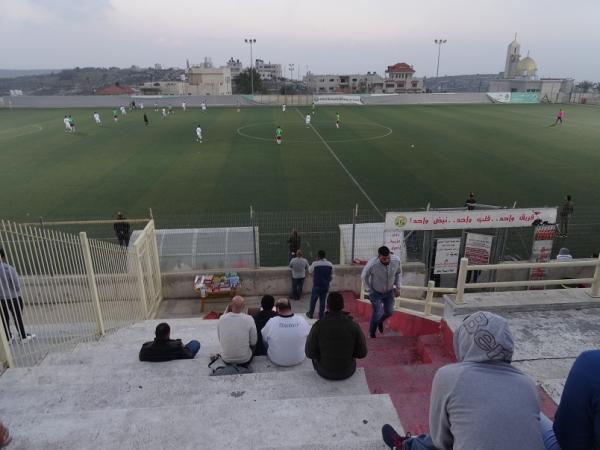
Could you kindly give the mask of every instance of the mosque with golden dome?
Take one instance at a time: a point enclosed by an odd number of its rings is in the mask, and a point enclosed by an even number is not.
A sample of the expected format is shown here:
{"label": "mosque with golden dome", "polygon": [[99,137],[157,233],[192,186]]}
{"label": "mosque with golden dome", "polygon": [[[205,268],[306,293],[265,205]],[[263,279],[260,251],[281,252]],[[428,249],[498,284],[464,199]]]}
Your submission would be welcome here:
{"label": "mosque with golden dome", "polygon": [[538,76],[538,67],[534,59],[528,54],[522,58],[521,51],[521,46],[516,37],[508,44],[504,71],[500,73],[498,78],[490,81],[490,93],[501,93],[512,94],[504,96],[492,96],[498,99],[506,98],[521,99],[526,102],[537,102],[541,101],[558,103],[568,101],[573,89],[573,80],[561,78],[542,78]]}

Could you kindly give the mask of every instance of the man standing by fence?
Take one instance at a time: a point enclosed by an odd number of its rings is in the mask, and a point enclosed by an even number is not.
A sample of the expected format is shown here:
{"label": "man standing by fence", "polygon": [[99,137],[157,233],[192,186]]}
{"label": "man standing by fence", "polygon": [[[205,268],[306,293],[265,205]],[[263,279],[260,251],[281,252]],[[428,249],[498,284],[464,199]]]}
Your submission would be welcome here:
{"label": "man standing by fence", "polygon": [[571,195],[565,195],[565,201],[560,208],[559,213],[559,237],[568,237],[568,225],[569,221],[574,209],[572,200]]}
{"label": "man standing by fence", "polygon": [[129,223],[125,221],[126,218],[120,211],[117,215],[117,220],[114,224],[113,227],[120,246],[128,247],[131,233],[131,227]]}
{"label": "man standing by fence", "polygon": [[[399,296],[402,277],[402,270],[400,258],[392,254],[387,246],[383,246],[378,249],[378,256],[371,259],[364,268],[361,275],[362,281],[365,289],[369,295],[373,310],[369,328],[369,333],[371,338],[375,338],[377,328],[382,334],[384,329],[384,321],[393,314],[395,300],[395,296]],[[381,313],[382,304],[384,312]]]}
{"label": "man standing by fence", "polygon": [[34,335],[26,333],[22,318],[23,301],[21,295],[19,277],[15,268],[6,262],[6,258],[4,249],[0,248],[0,300],[2,308],[1,316],[6,336],[9,340],[13,337],[10,330],[10,322],[9,311],[12,315],[21,339],[25,341],[33,339]]}
{"label": "man standing by fence", "polygon": [[308,272],[313,274],[313,287],[312,289],[309,310],[306,314],[312,320],[317,300],[319,298],[319,318],[323,318],[330,284],[333,274],[333,266],[331,262],[325,259],[325,251],[319,249],[318,254],[318,259],[312,263]]}

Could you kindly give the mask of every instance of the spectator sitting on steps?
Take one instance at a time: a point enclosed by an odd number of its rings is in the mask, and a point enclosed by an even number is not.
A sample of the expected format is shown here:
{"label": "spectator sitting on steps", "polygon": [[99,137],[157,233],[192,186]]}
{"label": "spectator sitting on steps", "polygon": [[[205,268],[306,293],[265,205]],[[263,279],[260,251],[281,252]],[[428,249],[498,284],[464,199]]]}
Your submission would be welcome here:
{"label": "spectator sitting on steps", "polygon": [[257,329],[253,318],[244,312],[245,305],[244,298],[240,296],[235,296],[228,307],[230,312],[227,312],[219,318],[217,327],[218,339],[221,346],[221,355],[224,362],[241,366],[248,367],[254,356],[254,351],[257,341]]}
{"label": "spectator sitting on steps", "polygon": [[305,359],[305,354],[304,350],[306,342],[306,338],[310,330],[310,326],[302,316],[293,314],[289,298],[277,299],[276,305],[278,316],[271,318],[262,330],[262,334],[268,357],[275,364],[281,366],[293,366],[302,363]]}
{"label": "spectator sitting on steps", "polygon": [[340,380],[348,378],[353,375],[356,369],[356,363],[355,358],[364,358],[367,354],[366,339],[361,329],[351,316],[343,311],[344,303],[343,296],[338,292],[330,292],[327,301],[328,312],[319,320],[313,324],[306,342],[305,351],[307,357],[312,359],[313,367],[321,377],[332,380]]}
{"label": "spectator sitting on steps", "polygon": [[261,331],[271,318],[272,318],[278,315],[273,309],[275,302],[274,296],[269,295],[264,295],[261,300],[261,311],[260,311],[254,315],[254,320],[257,332],[257,343],[254,352],[254,356],[266,355],[266,349],[263,344]]}
{"label": "spectator sitting on steps", "polygon": [[200,348],[200,343],[196,340],[192,340],[184,346],[181,339],[170,339],[170,326],[166,323],[160,323],[156,328],[154,341],[144,343],[139,353],[139,357],[140,361],[156,362],[160,362],[181,359],[193,359]]}
{"label": "spectator sitting on steps", "polygon": [[454,334],[454,349],[458,362],[441,367],[435,375],[431,388],[429,420],[430,435],[401,436],[387,424],[382,428],[383,439],[390,448],[406,450],[464,449],[499,450],[545,450],[542,438],[543,429],[540,418],[537,388],[530,378],[511,364],[514,346],[511,332],[506,319],[488,312],[477,312],[465,318]]}

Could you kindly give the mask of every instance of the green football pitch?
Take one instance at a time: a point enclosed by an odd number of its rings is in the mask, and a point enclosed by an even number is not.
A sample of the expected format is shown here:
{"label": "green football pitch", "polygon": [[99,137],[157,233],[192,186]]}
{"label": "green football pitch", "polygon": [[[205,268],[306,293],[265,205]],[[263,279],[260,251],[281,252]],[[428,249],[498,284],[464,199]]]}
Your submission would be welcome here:
{"label": "green football pitch", "polygon": [[[576,205],[593,207],[600,202],[600,108],[565,105],[565,124],[553,126],[558,105],[436,105],[412,106],[319,107],[312,118],[311,127],[305,127],[304,117],[311,108],[289,107],[285,113],[278,107],[211,108],[205,114],[195,108],[162,119],[151,107],[145,109],[151,123],[146,128],[139,109],[113,123],[111,109],[99,110],[104,126],[97,127],[92,118],[93,109],[0,110],[0,161],[2,218],[19,220],[42,217],[49,220],[112,217],[118,209],[130,216],[145,216],[151,207],[157,217],[218,213],[247,212],[251,204],[257,211],[329,211],[350,210],[358,202],[360,210],[419,209],[429,204],[433,207],[461,206],[469,191],[475,191],[478,202],[496,205],[540,206],[560,204],[566,192],[572,194]],[[72,114],[77,126],[74,135],[63,131],[63,115]],[[284,130],[284,145],[276,145],[273,134],[279,124]],[[195,132],[198,123],[203,129],[203,143],[197,142]],[[341,115],[341,128],[335,127],[336,111]]]}

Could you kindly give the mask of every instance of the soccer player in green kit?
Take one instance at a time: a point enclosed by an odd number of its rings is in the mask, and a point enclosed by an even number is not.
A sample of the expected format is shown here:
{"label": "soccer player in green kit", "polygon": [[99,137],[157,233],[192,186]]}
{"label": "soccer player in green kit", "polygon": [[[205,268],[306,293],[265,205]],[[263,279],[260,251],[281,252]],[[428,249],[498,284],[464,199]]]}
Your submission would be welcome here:
{"label": "soccer player in green kit", "polygon": [[280,127],[282,126],[278,126],[275,131],[276,139],[277,144],[282,144],[283,140],[283,129]]}

